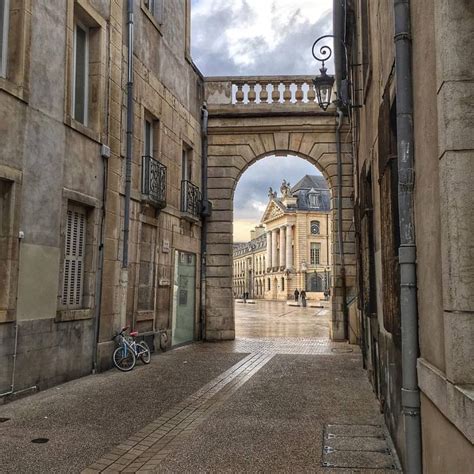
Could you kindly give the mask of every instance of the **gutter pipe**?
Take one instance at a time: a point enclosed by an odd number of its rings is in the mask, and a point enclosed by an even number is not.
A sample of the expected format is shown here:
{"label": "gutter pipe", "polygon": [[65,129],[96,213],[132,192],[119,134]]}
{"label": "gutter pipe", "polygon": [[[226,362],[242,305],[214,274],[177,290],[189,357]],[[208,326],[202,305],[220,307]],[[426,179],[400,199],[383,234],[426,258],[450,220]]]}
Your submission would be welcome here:
{"label": "gutter pipe", "polygon": [[[201,302],[200,307],[200,332],[201,340],[205,340],[206,333],[206,329],[205,325],[206,321],[206,289],[207,267],[207,217],[208,213],[203,212],[202,217],[201,242],[200,291],[200,298]],[[208,188],[207,184],[208,180],[208,112],[206,104],[204,104],[201,110],[202,116],[201,133],[202,131],[202,148],[201,171],[201,177],[202,201],[205,206],[208,207]]]}
{"label": "gutter pipe", "polygon": [[343,202],[342,193],[342,167],[341,144],[341,136],[340,132],[343,122],[344,113],[338,107],[337,112],[336,145],[337,161],[338,193],[338,234],[338,248],[340,268],[340,273],[342,296],[342,304],[344,333],[344,339],[349,340],[348,309],[346,299],[347,294],[346,283],[345,266],[344,249],[343,234],[342,236],[343,228],[342,203]]}
{"label": "gutter pipe", "polygon": [[396,49],[395,57],[396,67],[397,94],[396,98],[397,118],[398,175],[399,175],[398,191],[400,238],[399,258],[400,272],[401,327],[402,343],[402,408],[405,430],[405,466],[407,474],[417,474],[422,472],[420,402],[417,375],[417,360],[419,352],[418,339],[418,331],[415,228],[414,211],[414,167],[413,102],[411,53],[410,0],[394,0],[395,20],[395,34],[394,38]]}
{"label": "gutter pipe", "polygon": [[128,54],[127,79],[127,101],[126,156],[125,185],[124,223],[123,238],[123,247],[122,268],[128,268],[129,250],[130,214],[131,188],[131,173],[132,155],[133,133],[133,43],[133,29],[134,23],[133,4],[133,0],[127,0],[127,26],[128,36],[127,40]]}

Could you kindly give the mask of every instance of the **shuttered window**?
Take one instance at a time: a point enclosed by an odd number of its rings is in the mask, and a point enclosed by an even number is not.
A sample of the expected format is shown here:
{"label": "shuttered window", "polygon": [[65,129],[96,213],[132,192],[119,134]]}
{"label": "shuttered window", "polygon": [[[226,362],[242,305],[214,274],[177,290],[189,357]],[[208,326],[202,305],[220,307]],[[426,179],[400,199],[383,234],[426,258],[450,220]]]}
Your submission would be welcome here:
{"label": "shuttered window", "polygon": [[62,294],[61,302],[64,307],[70,309],[81,308],[83,296],[84,262],[86,231],[86,212],[83,207],[69,205],[67,212],[67,216],[65,234],[65,245],[64,264]]}

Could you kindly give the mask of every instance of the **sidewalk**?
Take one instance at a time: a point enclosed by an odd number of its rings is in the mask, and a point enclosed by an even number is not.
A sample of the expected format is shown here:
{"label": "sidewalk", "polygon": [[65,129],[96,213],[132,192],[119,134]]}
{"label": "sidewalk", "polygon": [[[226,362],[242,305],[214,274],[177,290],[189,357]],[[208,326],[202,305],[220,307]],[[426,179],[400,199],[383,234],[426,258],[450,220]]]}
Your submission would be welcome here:
{"label": "sidewalk", "polygon": [[[356,347],[329,342],[320,331],[328,315],[314,312],[283,314],[278,307],[263,306],[253,316],[258,327],[275,326],[275,319],[280,318],[280,337],[257,337],[248,333],[233,342],[195,344],[153,357],[150,366],[139,366],[130,373],[110,372],[77,380],[1,407],[0,417],[11,418],[0,425],[0,472],[38,473],[99,472],[289,472],[394,472],[397,466],[376,401],[361,365],[360,355]],[[303,324],[311,337],[283,336],[291,327],[290,320],[294,325]],[[49,438],[46,444],[32,444],[31,440],[40,437]]]}

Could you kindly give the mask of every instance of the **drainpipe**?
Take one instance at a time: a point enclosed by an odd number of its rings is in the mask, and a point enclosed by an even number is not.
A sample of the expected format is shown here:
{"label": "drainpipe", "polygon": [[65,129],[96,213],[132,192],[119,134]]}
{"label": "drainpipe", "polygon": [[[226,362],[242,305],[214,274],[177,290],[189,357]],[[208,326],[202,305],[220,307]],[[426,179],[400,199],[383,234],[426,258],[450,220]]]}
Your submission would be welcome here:
{"label": "drainpipe", "polygon": [[413,105],[411,59],[410,0],[394,0],[395,20],[395,30],[397,95],[396,99],[397,113],[397,133],[399,188],[399,212],[400,244],[399,253],[402,349],[402,406],[405,430],[405,467],[408,474],[422,473],[420,411],[420,397],[418,387],[416,363],[419,352],[418,341],[418,325],[416,288],[416,253],[414,207],[414,168]]}
{"label": "drainpipe", "polygon": [[202,108],[202,158],[201,162],[202,198],[203,205],[201,239],[201,258],[200,275],[201,279],[200,284],[200,320],[201,340],[205,340],[206,334],[206,288],[207,266],[206,260],[207,258],[207,218],[210,212],[208,198],[208,188],[207,184],[208,178],[208,111],[205,103]]}
{"label": "drainpipe", "polygon": [[127,22],[128,38],[127,42],[128,52],[127,83],[127,108],[126,141],[126,159],[125,182],[125,201],[124,210],[123,251],[122,268],[126,269],[128,266],[130,219],[131,183],[132,146],[133,140],[133,26],[134,22],[133,13],[133,0],[127,0]]}
{"label": "drainpipe", "polygon": [[348,315],[346,299],[346,284],[345,265],[344,250],[343,233],[342,231],[343,227],[342,204],[343,200],[342,195],[342,191],[343,187],[342,182],[342,167],[341,144],[341,136],[340,132],[343,122],[343,113],[338,107],[337,112],[336,144],[337,162],[338,190],[338,234],[337,232],[338,239],[338,243],[340,270],[340,274],[342,297],[343,325],[344,323],[344,339],[349,340],[349,334]]}
{"label": "drainpipe", "polygon": [[94,374],[98,372],[98,352],[99,336],[101,309],[103,276],[104,254],[104,232],[105,226],[106,204],[107,187],[108,167],[108,163],[107,158],[103,156],[102,158],[103,162],[103,178],[102,201],[102,210],[99,241],[99,250],[96,283],[96,298],[94,316],[94,337],[93,360],[93,366],[92,373]]}

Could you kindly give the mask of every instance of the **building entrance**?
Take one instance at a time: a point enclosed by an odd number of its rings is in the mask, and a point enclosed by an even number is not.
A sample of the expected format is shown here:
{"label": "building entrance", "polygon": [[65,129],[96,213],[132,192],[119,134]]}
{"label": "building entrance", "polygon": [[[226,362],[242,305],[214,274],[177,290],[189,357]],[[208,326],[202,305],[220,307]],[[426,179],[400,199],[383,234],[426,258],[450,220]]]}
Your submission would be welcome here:
{"label": "building entrance", "polygon": [[175,262],[174,275],[173,298],[172,327],[172,345],[176,345],[192,341],[194,338],[196,275],[196,258],[195,254],[179,251],[175,251]]}

